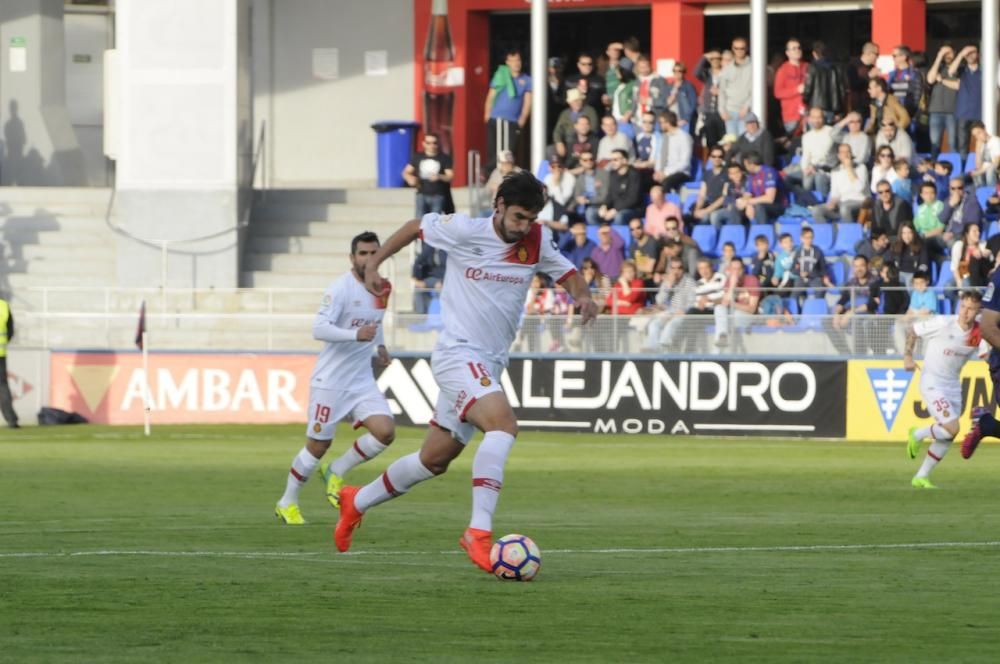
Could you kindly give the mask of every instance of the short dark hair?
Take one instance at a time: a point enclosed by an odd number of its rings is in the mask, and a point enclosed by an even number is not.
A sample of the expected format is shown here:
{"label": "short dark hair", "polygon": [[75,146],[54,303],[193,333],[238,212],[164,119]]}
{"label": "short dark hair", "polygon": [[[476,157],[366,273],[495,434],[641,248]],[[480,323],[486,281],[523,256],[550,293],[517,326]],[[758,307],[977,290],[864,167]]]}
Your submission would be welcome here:
{"label": "short dark hair", "polygon": [[440,143],[440,135],[434,132],[425,132],[424,135],[424,139],[430,138],[434,138],[435,139]]}
{"label": "short dark hair", "polygon": [[947,175],[950,175],[953,170],[953,165],[950,161],[940,160],[935,162],[935,166],[939,166],[945,169]]}
{"label": "short dark hair", "polygon": [[965,290],[960,295],[960,300],[971,300],[975,302],[982,302],[984,296],[979,291],[971,290]]}
{"label": "short dark hair", "polygon": [[936,193],[937,190],[936,183],[926,181],[921,183],[920,187],[920,191],[922,191],[926,188],[930,188],[932,190]]}
{"label": "short dark hair", "polygon": [[371,231],[366,231],[354,237],[351,242],[351,254],[353,255],[357,253],[357,247],[359,243],[373,243],[380,244],[377,234]]}
{"label": "short dark hair", "polygon": [[732,241],[728,241],[723,244],[723,248],[728,247],[726,246],[731,247],[735,252],[735,245]]}
{"label": "short dark hair", "polygon": [[826,46],[824,42],[820,40],[815,40],[817,41],[813,42],[812,49],[813,53],[818,57],[823,57],[826,53]]}
{"label": "short dark hair", "polygon": [[985,129],[985,124],[981,121],[973,121],[970,125],[970,130],[981,129]]}
{"label": "short dark hair", "polygon": [[779,237],[779,242],[782,241],[787,238],[792,240],[792,237],[790,233],[782,233]]}
{"label": "short dark hair", "polygon": [[748,162],[755,165],[763,165],[763,160],[761,154],[756,151],[752,150],[747,152],[743,155],[743,159],[744,163]]}
{"label": "short dark hair", "polygon": [[660,118],[669,124],[674,127],[678,127],[678,118],[677,114],[672,111],[665,111],[660,114]]}
{"label": "short dark hair", "polygon": [[921,279],[929,283],[930,281],[930,274],[926,271],[921,270],[914,273],[912,279],[914,280]]}
{"label": "short dark hair", "polygon": [[515,47],[511,47],[506,50],[504,55],[506,60],[507,57],[514,56],[522,57],[521,51]]}
{"label": "short dark hair", "polygon": [[522,171],[505,176],[497,190],[495,201],[495,206],[501,198],[506,206],[519,206],[531,211],[539,211],[544,207],[546,200],[544,187],[530,172]]}
{"label": "short dark hair", "polygon": [[814,233],[813,229],[809,226],[805,226],[807,227],[803,227],[800,233],[800,238],[805,236],[808,235],[812,236]]}
{"label": "short dark hair", "polygon": [[869,79],[869,85],[874,84],[882,90],[883,92],[888,93],[890,88],[886,80],[877,77],[875,78]]}
{"label": "short dark hair", "polygon": [[770,242],[766,235],[760,234],[754,238],[754,242],[756,243],[762,241],[767,242],[770,246]]}
{"label": "short dark hair", "polygon": [[868,258],[865,255],[861,254],[857,254],[854,258],[853,260],[861,260],[868,264],[869,262]]}
{"label": "short dark hair", "polygon": [[881,237],[887,236],[888,234],[884,228],[876,228],[871,231],[871,240],[875,240]]}
{"label": "short dark hair", "polygon": [[618,149],[613,149],[612,154],[617,154],[627,161],[628,159],[628,153],[626,150],[618,148]]}
{"label": "short dark hair", "polygon": [[640,51],[640,42],[638,38],[634,36],[630,36],[623,41],[623,47],[628,50],[635,51]]}

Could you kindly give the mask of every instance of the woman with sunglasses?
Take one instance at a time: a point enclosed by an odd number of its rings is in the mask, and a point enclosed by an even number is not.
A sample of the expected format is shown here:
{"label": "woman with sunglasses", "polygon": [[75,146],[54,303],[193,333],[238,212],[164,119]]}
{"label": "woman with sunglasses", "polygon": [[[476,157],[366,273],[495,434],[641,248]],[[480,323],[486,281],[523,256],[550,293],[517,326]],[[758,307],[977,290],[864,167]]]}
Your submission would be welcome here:
{"label": "woman with sunglasses", "polygon": [[875,162],[872,168],[871,177],[871,193],[878,194],[878,184],[883,181],[889,182],[890,190],[893,183],[899,178],[894,168],[895,154],[892,148],[888,146],[883,146],[877,150]]}

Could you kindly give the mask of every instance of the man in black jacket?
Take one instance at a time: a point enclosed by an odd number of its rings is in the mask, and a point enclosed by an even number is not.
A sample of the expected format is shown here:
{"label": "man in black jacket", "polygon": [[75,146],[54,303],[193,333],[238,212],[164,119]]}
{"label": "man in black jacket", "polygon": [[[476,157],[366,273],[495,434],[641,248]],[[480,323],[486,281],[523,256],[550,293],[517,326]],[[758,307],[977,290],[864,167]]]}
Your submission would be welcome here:
{"label": "man in black jacket", "polygon": [[877,199],[873,206],[873,218],[871,226],[871,232],[874,237],[876,229],[884,231],[890,238],[890,240],[894,240],[900,225],[905,222],[913,222],[913,210],[910,202],[894,194],[890,184],[884,180],[876,184]]}
{"label": "man in black jacket", "polygon": [[439,292],[442,286],[446,267],[447,253],[434,247],[427,243],[423,243],[421,250],[413,265],[411,275],[413,280],[414,292],[413,301],[414,313],[421,314],[427,313],[429,305],[436,291]]}
{"label": "man in black jacket", "polygon": [[610,173],[608,193],[606,203],[599,208],[598,215],[605,221],[620,225],[626,224],[633,218],[637,217],[642,218],[642,194],[639,174],[628,162],[628,154],[623,150],[613,150],[611,161],[612,168]]}
{"label": "man in black jacket", "polygon": [[809,66],[803,91],[803,100],[807,108],[818,107],[823,110],[826,123],[832,125],[838,118],[844,114],[844,107],[847,91],[846,75],[840,68],[826,58],[826,45],[821,41],[815,41],[812,49],[813,61]]}

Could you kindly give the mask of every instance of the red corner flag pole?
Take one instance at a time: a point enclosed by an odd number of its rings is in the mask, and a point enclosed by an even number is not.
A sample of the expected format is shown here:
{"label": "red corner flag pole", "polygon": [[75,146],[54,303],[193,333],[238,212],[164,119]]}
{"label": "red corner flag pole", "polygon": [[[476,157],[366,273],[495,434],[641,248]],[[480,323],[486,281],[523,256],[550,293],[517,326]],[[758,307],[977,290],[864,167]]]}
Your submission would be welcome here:
{"label": "red corner flag pole", "polygon": [[151,436],[150,420],[151,414],[151,397],[149,381],[149,368],[148,335],[146,328],[146,304],[144,299],[141,304],[138,324],[135,339],[135,343],[142,353],[142,361],[144,380],[143,391],[144,413],[144,436]]}

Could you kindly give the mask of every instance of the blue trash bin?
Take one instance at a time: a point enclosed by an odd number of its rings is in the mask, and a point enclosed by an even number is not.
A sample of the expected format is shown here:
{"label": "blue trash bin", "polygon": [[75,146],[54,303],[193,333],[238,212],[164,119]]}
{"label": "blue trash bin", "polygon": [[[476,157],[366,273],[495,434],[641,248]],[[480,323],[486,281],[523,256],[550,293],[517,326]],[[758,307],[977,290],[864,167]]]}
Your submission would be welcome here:
{"label": "blue trash bin", "polygon": [[414,139],[419,123],[408,121],[380,121],[371,125],[377,136],[377,188],[389,188],[404,187],[402,172],[408,163],[414,150]]}

